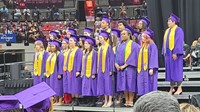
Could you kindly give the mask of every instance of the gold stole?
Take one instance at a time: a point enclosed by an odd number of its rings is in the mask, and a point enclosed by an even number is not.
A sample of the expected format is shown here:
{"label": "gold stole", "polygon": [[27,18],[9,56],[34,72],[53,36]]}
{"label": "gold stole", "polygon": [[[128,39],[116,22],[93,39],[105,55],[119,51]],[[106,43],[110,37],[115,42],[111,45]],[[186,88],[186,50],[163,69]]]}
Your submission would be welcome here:
{"label": "gold stole", "polygon": [[141,49],[140,47],[140,50],[138,58],[138,66],[137,70],[139,74],[141,72],[142,64],[142,55],[143,57],[143,61],[144,69],[146,72],[148,65],[148,45],[143,45]]}
{"label": "gold stole", "polygon": [[[85,67],[85,70],[86,70],[86,77],[89,78],[91,75],[92,74],[92,58],[93,58],[93,50],[88,54],[87,61],[86,61],[86,66],[84,66],[85,65],[85,58],[86,58],[86,54],[85,55],[84,54],[82,59],[82,63],[83,65],[82,66]],[[84,72],[84,71],[81,71]],[[82,70],[83,70],[83,69]]]}
{"label": "gold stole", "polygon": [[100,57],[100,53],[101,49],[103,50],[102,53],[102,71],[104,74],[105,70],[105,68],[106,64],[105,66],[106,61],[107,49],[108,51],[109,44],[107,42],[103,48],[102,47],[102,45],[98,51],[98,65],[99,63]]}
{"label": "gold stole", "polygon": [[[57,55],[59,55],[60,52],[57,52],[57,53],[53,53],[48,58],[46,63],[46,76],[47,78],[50,77],[53,74],[55,68],[56,60],[57,59]],[[58,54],[56,55],[56,54]]]}
{"label": "gold stole", "polygon": [[67,61],[68,55],[70,50],[68,50],[64,52],[64,60],[63,69],[65,73],[67,69]]}
{"label": "gold stole", "polygon": [[125,52],[125,62],[126,62],[130,55],[132,50],[132,42],[134,41],[130,40],[129,40],[126,45]]}
{"label": "gold stole", "polygon": [[[174,49],[175,37],[175,33],[178,26],[176,24],[172,29],[171,27],[171,31],[169,37],[169,49],[172,51]],[[164,42],[163,48],[164,46],[164,55],[166,52],[166,46],[167,38],[170,28],[168,28],[165,32],[164,37],[164,41],[163,44]]]}
{"label": "gold stole", "polygon": [[78,47],[75,47],[70,54],[68,62],[68,66],[67,70],[70,72],[73,70],[74,62],[75,55],[77,50],[78,50]]}
{"label": "gold stole", "polygon": [[44,51],[40,52],[39,52],[38,57],[36,52],[35,56],[36,55],[35,57],[34,64],[34,75],[36,76],[40,76],[42,71],[42,64]]}

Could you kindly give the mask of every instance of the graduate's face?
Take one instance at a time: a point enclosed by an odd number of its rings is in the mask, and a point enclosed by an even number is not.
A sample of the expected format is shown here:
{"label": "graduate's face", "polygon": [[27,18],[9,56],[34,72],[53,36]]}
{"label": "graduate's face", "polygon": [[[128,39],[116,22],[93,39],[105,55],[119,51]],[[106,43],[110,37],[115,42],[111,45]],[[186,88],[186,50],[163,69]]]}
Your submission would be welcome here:
{"label": "graduate's face", "polygon": [[108,23],[106,21],[102,20],[101,23],[101,27],[102,29],[106,29],[108,27]]}
{"label": "graduate's face", "polygon": [[105,40],[103,36],[99,36],[99,40],[101,44],[105,43]]}
{"label": "graduate's face", "polygon": [[66,35],[67,38],[70,38],[71,32],[67,32]]}
{"label": "graduate's face", "polygon": [[91,35],[87,32],[84,32],[84,36],[89,36]]}
{"label": "graduate's face", "polygon": [[80,39],[79,42],[79,46],[81,46],[82,48],[83,44],[84,44],[82,39]]}
{"label": "graduate's face", "polygon": [[128,40],[129,36],[128,32],[125,30],[124,29],[121,33],[122,42],[123,41],[124,41]]}
{"label": "graduate's face", "polygon": [[118,23],[118,30],[123,31],[125,28],[126,27],[122,24],[124,23]]}
{"label": "graduate's face", "polygon": [[100,42],[99,39],[99,37],[96,37],[95,39],[96,43],[97,46]]}
{"label": "graduate's face", "polygon": [[41,42],[37,42],[36,40],[35,45],[35,47],[36,51],[40,51],[42,48],[42,43]]}
{"label": "graduate's face", "polygon": [[66,41],[62,41],[62,47],[63,49],[67,49],[68,45],[68,43]]}
{"label": "graduate's face", "polygon": [[138,23],[138,29],[142,29],[143,25],[143,23],[144,22],[140,21]]}
{"label": "graduate's face", "polygon": [[56,45],[52,44],[50,45],[51,49],[51,52],[56,52]]}
{"label": "graduate's face", "polygon": [[70,47],[74,47],[76,45],[76,41],[74,39],[70,38],[69,41],[69,45]]}
{"label": "graduate's face", "polygon": [[91,46],[86,40],[84,44],[85,49],[89,50]]}
{"label": "graduate's face", "polygon": [[167,24],[168,22],[168,27],[171,28],[176,25],[175,22],[170,19],[169,18]]}

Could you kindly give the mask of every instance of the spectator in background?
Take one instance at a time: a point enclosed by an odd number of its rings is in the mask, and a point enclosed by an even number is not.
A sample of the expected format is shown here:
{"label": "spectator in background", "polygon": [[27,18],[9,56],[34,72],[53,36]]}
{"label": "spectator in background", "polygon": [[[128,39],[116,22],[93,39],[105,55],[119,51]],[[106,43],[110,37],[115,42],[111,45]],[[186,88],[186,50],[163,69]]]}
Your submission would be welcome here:
{"label": "spectator in background", "polygon": [[69,19],[67,18],[65,22],[64,23],[66,27],[71,27],[71,23]]}
{"label": "spectator in background", "polygon": [[108,16],[109,18],[113,18],[114,14],[114,10],[109,4],[109,7],[107,11]]}
{"label": "spectator in background", "polygon": [[123,1],[120,7],[120,18],[126,18],[127,17],[126,6],[125,8]]}
{"label": "spectator in background", "polygon": [[22,14],[20,9],[16,8],[14,14],[14,20],[19,20],[20,19]]}
{"label": "spectator in background", "polygon": [[77,19],[75,19],[72,24],[73,28],[73,29],[78,30],[79,26],[79,23]]}
{"label": "spectator in background", "polygon": [[2,26],[0,26],[0,34],[4,34],[4,30]]}
{"label": "spectator in background", "polygon": [[28,20],[28,17],[29,19],[31,14],[30,13],[30,9],[29,9],[26,7],[23,11],[24,19],[27,20]]}
{"label": "spectator in background", "polygon": [[8,10],[6,6],[3,6],[0,10],[1,18],[5,18],[8,19]]}
{"label": "spectator in background", "polygon": [[59,18],[60,12],[59,14],[59,9],[57,7],[56,8],[54,4],[51,10],[52,10],[53,18],[53,20],[58,20]]}
{"label": "spectator in background", "polygon": [[35,8],[32,12],[32,17],[34,21],[38,21],[39,19],[40,12],[38,8],[36,6]]}
{"label": "spectator in background", "polygon": [[96,26],[94,26],[96,31],[97,28],[97,30],[101,28],[101,22],[99,17],[96,17],[96,20],[94,25]]}
{"label": "spectator in background", "polygon": [[46,19],[45,17],[42,19],[49,20],[50,20],[51,16],[51,10],[48,6],[47,8],[46,13]]}
{"label": "spectator in background", "polygon": [[14,32],[13,27],[9,26],[8,27],[8,28],[6,32],[4,33],[7,34],[14,34]]}

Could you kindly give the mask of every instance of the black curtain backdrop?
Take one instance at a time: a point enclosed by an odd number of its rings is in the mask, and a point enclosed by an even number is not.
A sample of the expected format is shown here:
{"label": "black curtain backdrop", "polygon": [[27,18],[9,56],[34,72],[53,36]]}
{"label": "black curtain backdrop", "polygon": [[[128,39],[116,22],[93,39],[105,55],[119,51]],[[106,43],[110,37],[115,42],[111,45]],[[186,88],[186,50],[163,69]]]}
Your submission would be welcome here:
{"label": "black curtain backdrop", "polygon": [[148,12],[148,16],[151,21],[151,23],[150,28],[154,31],[155,35],[154,40],[157,46],[158,46],[159,54],[159,65],[160,67],[164,67],[164,64],[163,57],[161,54],[163,39],[164,34],[165,30],[167,27],[167,20],[169,16],[172,12],[181,18],[181,20],[179,24],[179,26],[183,28],[185,36],[184,41],[185,39],[185,43],[186,43],[189,45],[200,36],[200,0],[147,0],[148,7],[147,8]]}

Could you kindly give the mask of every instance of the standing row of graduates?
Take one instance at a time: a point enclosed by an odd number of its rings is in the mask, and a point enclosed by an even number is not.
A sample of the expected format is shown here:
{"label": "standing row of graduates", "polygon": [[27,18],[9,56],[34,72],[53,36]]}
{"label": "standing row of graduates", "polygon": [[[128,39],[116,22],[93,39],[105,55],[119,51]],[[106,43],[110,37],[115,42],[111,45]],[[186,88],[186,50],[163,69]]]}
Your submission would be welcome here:
{"label": "standing row of graduates", "polygon": [[[124,105],[132,107],[136,92],[138,96],[140,96],[152,91],[157,90],[158,64],[158,51],[153,39],[153,31],[149,27],[150,21],[146,18],[141,19],[138,27],[142,31],[138,32],[133,29],[123,20],[119,21],[117,29],[109,29],[109,18],[103,17],[101,25],[102,28],[96,41],[92,36],[92,29],[86,27],[83,34],[85,35],[77,36],[76,31],[72,29],[68,29],[68,36],[63,39],[62,43],[57,40],[53,40],[48,43],[48,53],[44,48],[44,40],[38,39],[35,43],[36,52],[34,58],[34,85],[44,81],[56,92],[55,99],[55,104],[62,104],[63,98],[65,103],[70,103],[75,106],[79,105],[78,97],[83,96],[91,100],[89,106],[95,106],[95,97],[104,95],[104,103],[101,107],[109,107],[113,105],[112,97],[114,94],[113,89],[113,80],[112,76],[114,75],[115,89],[115,93],[124,93],[125,101]],[[147,29],[142,29],[145,24]],[[55,31],[50,34],[56,35]],[[111,46],[110,43],[114,43],[116,43]],[[138,39],[138,42],[134,41]]]}

